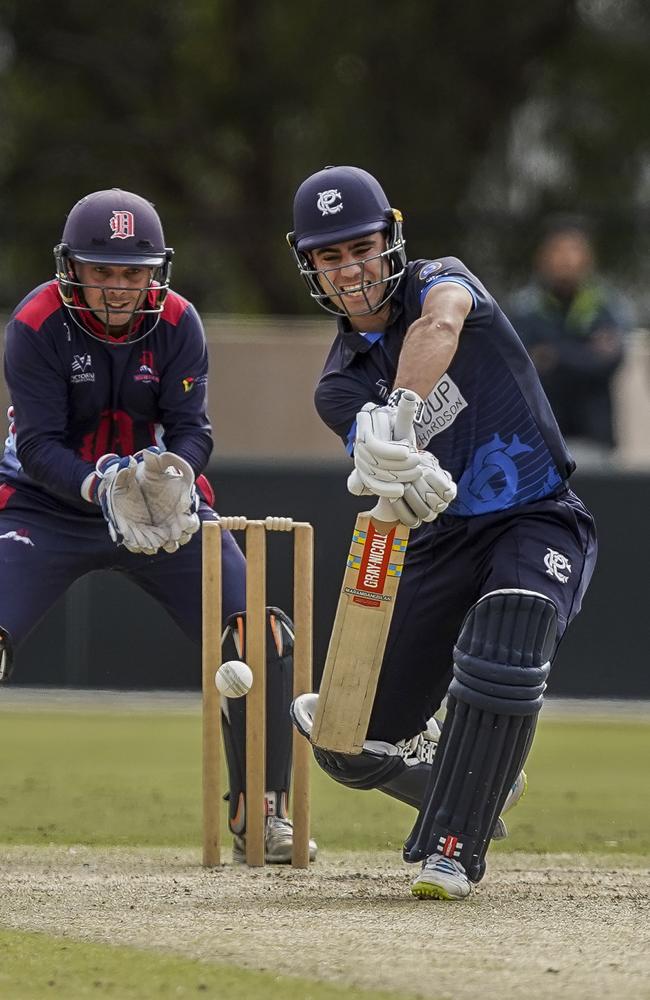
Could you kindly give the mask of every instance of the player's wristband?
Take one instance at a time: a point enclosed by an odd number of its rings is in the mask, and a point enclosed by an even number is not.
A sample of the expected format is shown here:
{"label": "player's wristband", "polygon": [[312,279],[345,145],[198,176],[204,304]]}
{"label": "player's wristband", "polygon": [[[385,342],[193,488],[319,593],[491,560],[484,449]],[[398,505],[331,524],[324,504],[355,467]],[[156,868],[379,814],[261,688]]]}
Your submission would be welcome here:
{"label": "player's wristband", "polygon": [[122,458],[114,453],[108,453],[97,460],[95,471],[89,474],[82,483],[80,492],[83,499],[96,504],[101,505],[100,497],[98,495],[98,488],[107,471],[117,465],[121,466],[128,464],[129,456]]}

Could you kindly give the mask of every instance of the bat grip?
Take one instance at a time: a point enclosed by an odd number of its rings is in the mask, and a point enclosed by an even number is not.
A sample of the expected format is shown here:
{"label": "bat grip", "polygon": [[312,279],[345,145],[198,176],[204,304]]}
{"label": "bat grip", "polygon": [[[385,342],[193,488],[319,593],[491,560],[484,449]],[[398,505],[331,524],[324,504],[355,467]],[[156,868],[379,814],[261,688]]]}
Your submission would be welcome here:
{"label": "bat grip", "polygon": [[[394,440],[408,439],[411,433],[414,417],[419,404],[419,398],[413,390],[404,389],[398,401],[393,432]],[[378,521],[389,522],[397,522],[394,509],[387,498],[380,497],[377,504],[370,512],[370,516]]]}
{"label": "bat grip", "polygon": [[394,440],[401,440],[409,437],[411,432],[414,418],[419,402],[419,398],[413,390],[404,389],[397,404],[393,436]]}
{"label": "bat grip", "polygon": [[388,498],[380,497],[376,505],[369,513],[370,517],[379,521],[388,522],[395,522],[399,519],[396,518],[395,512]]}

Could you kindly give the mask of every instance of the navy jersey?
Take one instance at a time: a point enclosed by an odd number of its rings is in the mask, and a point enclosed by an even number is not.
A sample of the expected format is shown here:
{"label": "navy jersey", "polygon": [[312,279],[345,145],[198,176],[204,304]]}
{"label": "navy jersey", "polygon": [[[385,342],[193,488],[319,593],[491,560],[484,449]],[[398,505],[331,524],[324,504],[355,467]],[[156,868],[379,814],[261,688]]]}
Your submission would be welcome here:
{"label": "navy jersey", "polygon": [[67,506],[97,514],[99,509],[81,498],[80,489],[85,478],[93,471],[96,459],[110,451],[124,456],[155,444],[186,459],[198,475],[205,466],[212,449],[211,429],[207,415],[207,347],[201,321],[193,305],[174,292],[168,292],[159,323],[144,339],[131,344],[113,345],[91,338],[78,327],[61,301],[56,280],[37,287],[16,308],[7,327],[4,368],[15,416],[0,466],[0,481],[20,491],[35,491],[50,498],[54,507]]}
{"label": "navy jersey", "polygon": [[473,304],[460,336],[458,348],[449,368],[426,399],[424,412],[416,428],[419,448],[431,451],[455,480],[459,493],[446,514],[473,516],[516,507],[550,495],[562,488],[574,467],[533,364],[510,322],[478,279],[457,258],[449,257],[438,260],[410,262],[393,298],[389,323],[384,333],[363,334],[351,330],[345,318],[338,320],[338,332],[317,387],[315,399],[319,415],[343,440],[351,453],[356,430],[355,415],[366,402],[385,403],[394,383],[399,355],[407,329],[420,315],[427,292],[441,282],[452,281],[465,286],[472,296]]}

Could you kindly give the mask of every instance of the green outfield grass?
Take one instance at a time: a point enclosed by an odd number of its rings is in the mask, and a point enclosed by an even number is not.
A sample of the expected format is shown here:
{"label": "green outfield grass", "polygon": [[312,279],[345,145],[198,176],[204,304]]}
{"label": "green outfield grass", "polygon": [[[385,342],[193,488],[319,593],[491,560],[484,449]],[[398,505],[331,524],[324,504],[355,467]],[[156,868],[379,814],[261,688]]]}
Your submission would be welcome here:
{"label": "green outfield grass", "polygon": [[69,1000],[107,996],[124,1000],[161,1000],[165,998],[202,997],[223,1000],[249,1000],[256,996],[270,1000],[407,1000],[406,994],[362,990],[264,972],[247,970],[122,947],[83,943],[32,933],[0,930],[0,996],[5,1000],[41,1000],[45,997]]}
{"label": "green outfield grass", "polygon": [[[0,800],[2,820],[0,843],[171,846],[200,846],[200,719],[197,713],[130,713],[0,710]],[[565,719],[542,721],[528,765],[529,793],[509,818],[510,838],[495,849],[557,852],[647,853],[650,849],[650,800],[647,794],[647,749],[650,739],[650,724],[643,720],[589,721]],[[313,832],[323,848],[348,849],[399,848],[413,821],[413,811],[377,792],[351,792],[332,781],[313,766]]]}

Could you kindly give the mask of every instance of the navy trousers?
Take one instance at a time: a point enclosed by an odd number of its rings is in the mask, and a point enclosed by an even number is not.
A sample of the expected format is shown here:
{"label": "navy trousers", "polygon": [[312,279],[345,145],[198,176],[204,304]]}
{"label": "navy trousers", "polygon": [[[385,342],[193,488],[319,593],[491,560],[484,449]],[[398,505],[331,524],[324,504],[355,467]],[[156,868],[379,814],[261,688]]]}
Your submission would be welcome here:
{"label": "navy trousers", "polygon": [[577,614],[594,568],[597,548],[593,519],[580,500],[568,489],[558,496],[502,512],[467,518],[444,516],[412,532],[367,737],[393,742],[416,735],[440,706],[451,680],[453,648],[465,615],[477,600],[491,591],[514,588],[539,592],[554,601],[558,614],[558,644],[572,618]]}
{"label": "navy trousers", "polygon": [[[54,507],[49,498],[1,488],[4,505],[0,511],[0,625],[9,632],[16,648],[52,606],[78,578],[94,570],[111,570],[129,577],[164,607],[191,641],[200,644],[202,611],[201,575],[201,531],[174,553],[159,552],[153,556],[132,553],[110,540],[106,523],[99,510],[96,516]],[[245,609],[245,559],[232,535],[225,531],[222,550],[222,568],[223,588],[222,619]],[[203,502],[198,513],[202,521],[215,519],[217,514]]]}

